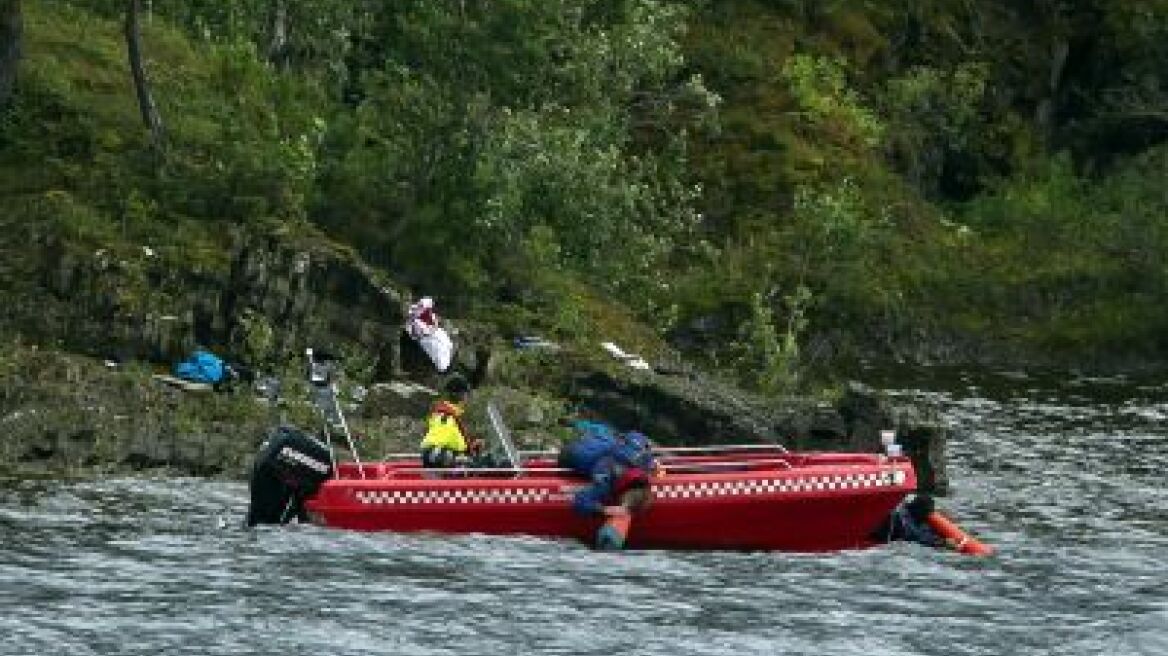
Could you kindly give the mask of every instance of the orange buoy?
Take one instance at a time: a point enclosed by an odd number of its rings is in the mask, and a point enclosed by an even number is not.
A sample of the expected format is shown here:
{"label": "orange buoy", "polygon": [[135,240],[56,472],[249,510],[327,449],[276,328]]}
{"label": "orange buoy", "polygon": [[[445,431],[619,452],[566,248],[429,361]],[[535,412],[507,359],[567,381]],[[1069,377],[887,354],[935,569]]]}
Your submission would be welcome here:
{"label": "orange buoy", "polygon": [[939,512],[933,511],[927,516],[926,520],[930,527],[940,536],[951,542],[954,549],[961,553],[979,556],[988,556],[994,554],[994,548],[979,541],[964,531],[953,522]]}

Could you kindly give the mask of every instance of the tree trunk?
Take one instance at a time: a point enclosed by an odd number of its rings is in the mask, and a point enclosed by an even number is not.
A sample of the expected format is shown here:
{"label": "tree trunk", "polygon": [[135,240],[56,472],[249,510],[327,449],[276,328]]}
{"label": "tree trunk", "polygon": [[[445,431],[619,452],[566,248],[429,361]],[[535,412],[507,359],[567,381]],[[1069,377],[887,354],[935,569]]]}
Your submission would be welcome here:
{"label": "tree trunk", "polygon": [[287,25],[288,19],[286,0],[273,0],[271,19],[271,38],[268,51],[268,60],[279,69],[284,69],[288,61]]}
{"label": "tree trunk", "polygon": [[135,88],[143,121],[149,129],[154,146],[160,149],[163,144],[164,131],[161,117],[150,91],[148,81],[142,60],[139,18],[140,10],[140,0],[128,0],[126,12],[125,29],[128,57]]}
{"label": "tree trunk", "polygon": [[22,18],[20,0],[0,0],[0,107],[5,106],[12,95],[19,60],[21,56]]}
{"label": "tree trunk", "polygon": [[1057,109],[1059,90],[1063,74],[1070,50],[1068,41],[1064,38],[1057,41],[1052,48],[1050,69],[1045,95],[1039,102],[1035,114],[1036,122],[1043,133],[1049,135],[1052,130],[1053,117]]}

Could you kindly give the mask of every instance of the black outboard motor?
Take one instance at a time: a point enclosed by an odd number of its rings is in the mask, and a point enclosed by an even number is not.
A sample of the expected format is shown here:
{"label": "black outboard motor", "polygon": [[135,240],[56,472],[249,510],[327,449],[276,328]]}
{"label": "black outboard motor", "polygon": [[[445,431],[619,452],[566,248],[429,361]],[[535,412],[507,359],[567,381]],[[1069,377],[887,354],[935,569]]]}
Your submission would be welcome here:
{"label": "black outboard motor", "polygon": [[321,441],[310,435],[291,427],[282,426],[273,430],[261,448],[254,464],[250,481],[250,504],[246,521],[248,528],[260,524],[285,524],[294,519],[307,520],[303,502],[317,491],[322,482],[332,475],[330,451]]}

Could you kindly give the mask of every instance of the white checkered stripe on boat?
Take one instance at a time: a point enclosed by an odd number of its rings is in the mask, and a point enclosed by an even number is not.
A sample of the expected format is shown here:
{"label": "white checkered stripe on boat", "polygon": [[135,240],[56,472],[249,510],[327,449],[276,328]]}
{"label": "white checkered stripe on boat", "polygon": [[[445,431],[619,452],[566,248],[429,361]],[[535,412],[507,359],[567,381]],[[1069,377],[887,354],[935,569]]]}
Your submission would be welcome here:
{"label": "white checkered stripe on boat", "polygon": [[481,488],[483,489],[429,490],[356,490],[355,495],[358,502],[364,504],[518,504],[543,502],[548,500],[551,490],[546,488]]}
{"label": "white checkered stripe on boat", "polygon": [[[666,499],[677,499],[759,495],[901,486],[905,483],[906,475],[901,469],[892,471],[761,479],[747,479],[678,483],[661,482],[653,485],[654,497]],[[548,488],[517,488],[438,489],[416,490],[355,490],[355,498],[360,504],[379,505],[508,504],[527,504],[566,500],[564,494],[571,494],[575,489],[562,489],[557,492]]]}
{"label": "white checkered stripe on boat", "polygon": [[703,498],[712,497],[766,495],[771,494],[872,488],[881,487],[893,487],[903,484],[906,478],[904,471],[897,470],[889,472],[877,472],[770,479],[742,479],[738,480],[654,485],[654,497],[668,499]]}

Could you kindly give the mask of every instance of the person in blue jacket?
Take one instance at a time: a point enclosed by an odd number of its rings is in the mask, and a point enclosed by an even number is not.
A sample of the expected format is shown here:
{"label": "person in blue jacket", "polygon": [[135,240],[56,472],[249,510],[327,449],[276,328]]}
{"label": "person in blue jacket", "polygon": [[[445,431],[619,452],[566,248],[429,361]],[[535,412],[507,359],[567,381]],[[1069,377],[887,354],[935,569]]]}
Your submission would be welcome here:
{"label": "person in blue jacket", "polygon": [[[572,507],[580,515],[605,515],[605,508],[621,502],[628,492],[648,489],[650,477],[657,467],[650,440],[638,431],[620,432],[607,423],[592,420],[578,420],[571,423],[577,436],[563,447],[558,458],[560,466],[571,470],[589,480],[590,484],[574,495]],[[629,495],[636,500],[635,507],[628,510],[635,512],[642,510],[649,499],[647,494]]]}
{"label": "person in blue jacket", "polygon": [[930,495],[918,494],[908,501],[903,502],[896,507],[890,515],[874,533],[873,537],[880,542],[903,541],[913,542],[936,548],[947,548],[953,546],[948,541],[936,533],[929,525],[927,519],[934,509],[934,501]]}

